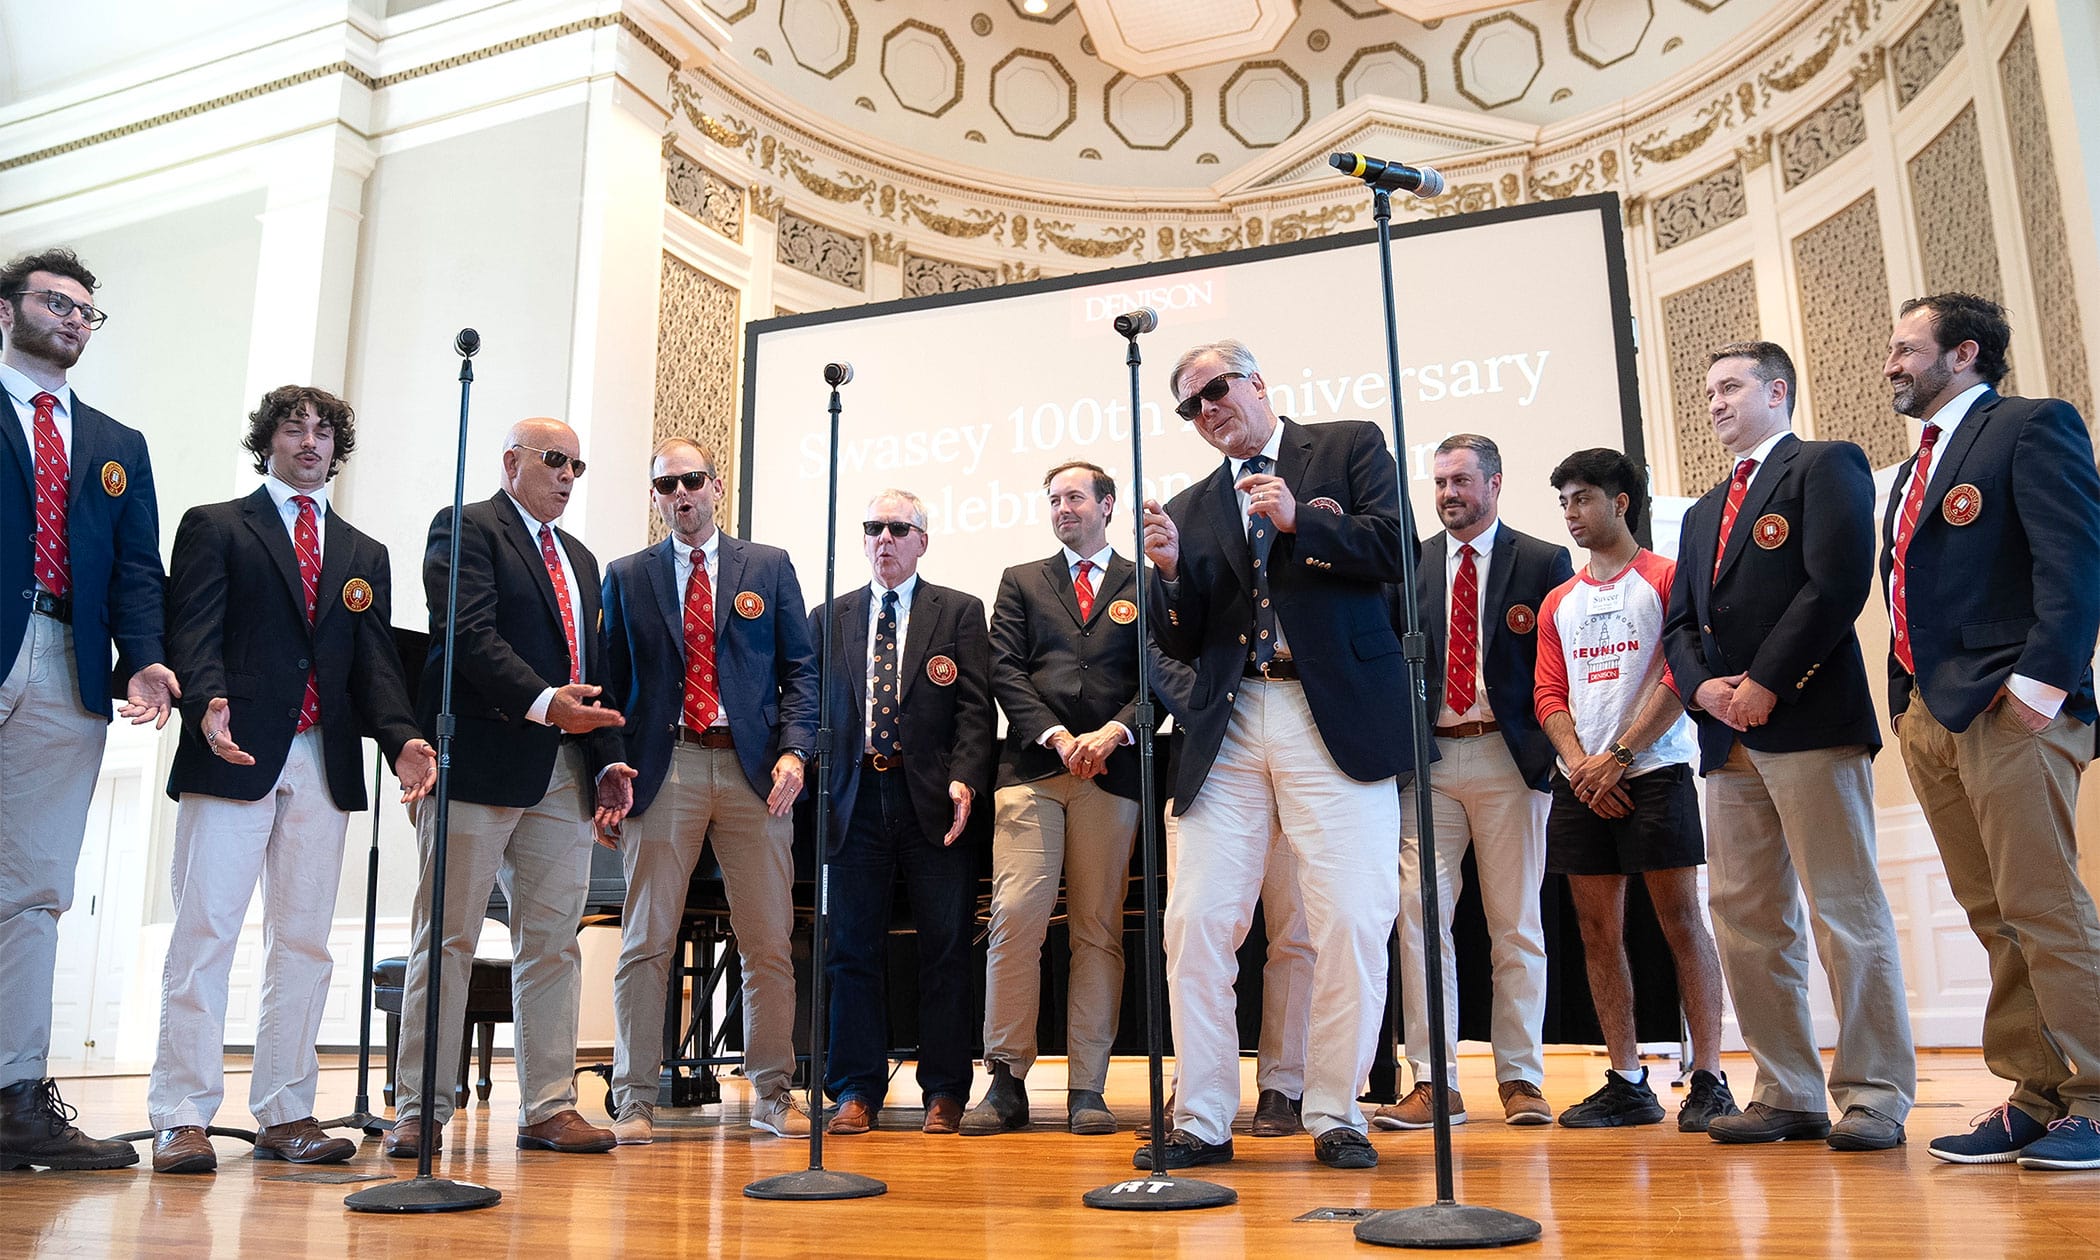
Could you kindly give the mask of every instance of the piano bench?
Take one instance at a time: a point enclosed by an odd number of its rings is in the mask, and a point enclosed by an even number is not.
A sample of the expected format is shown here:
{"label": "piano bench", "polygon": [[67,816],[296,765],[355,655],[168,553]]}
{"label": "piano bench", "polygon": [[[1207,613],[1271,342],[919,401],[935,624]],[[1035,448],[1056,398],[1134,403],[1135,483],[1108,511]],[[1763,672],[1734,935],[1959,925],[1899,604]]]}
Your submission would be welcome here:
{"label": "piano bench", "polygon": [[[507,961],[477,958],[473,960],[468,990],[458,1071],[454,1084],[454,1104],[457,1109],[467,1106],[467,1086],[470,1055],[478,1048],[478,1076],[474,1081],[475,1095],[482,1104],[488,1101],[492,1087],[491,1074],[494,1025],[514,1021],[512,998],[512,965]],[[384,1101],[389,1108],[395,1104],[399,1039],[407,959],[398,957],[377,961],[373,967],[374,1005],[386,1015],[386,1069],[383,1089]]]}

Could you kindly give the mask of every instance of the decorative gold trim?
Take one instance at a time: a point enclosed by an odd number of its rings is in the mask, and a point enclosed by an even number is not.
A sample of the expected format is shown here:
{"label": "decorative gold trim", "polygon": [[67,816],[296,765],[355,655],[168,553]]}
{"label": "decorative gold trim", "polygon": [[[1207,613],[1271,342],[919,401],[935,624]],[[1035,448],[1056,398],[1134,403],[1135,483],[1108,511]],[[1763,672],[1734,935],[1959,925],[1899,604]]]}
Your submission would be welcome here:
{"label": "decorative gold trim", "polygon": [[753,215],[770,223],[777,223],[777,214],[784,203],[784,195],[769,185],[754,183],[748,187],[751,210]]}
{"label": "decorative gold trim", "polygon": [[1233,227],[1218,230],[1214,235],[1201,230],[1179,229],[1177,238],[1180,251],[1185,255],[1211,255],[1242,247],[1244,240],[1244,227]]}
{"label": "decorative gold trim", "polygon": [[1601,70],[1625,60],[1637,52],[1654,20],[1654,6],[1652,0],[1647,0],[1648,19],[1626,52],[1607,60],[1598,60],[1585,51],[1578,42],[1576,26],[1576,14],[1581,5],[1581,0],[1572,0],[1564,14],[1564,23],[1569,49],[1574,56],[1593,68]]}
{"label": "decorative gold trim", "polygon": [[[1279,59],[1260,59],[1241,63],[1218,89],[1219,126],[1250,150],[1271,148],[1304,128],[1312,120],[1309,82],[1287,62]],[[1298,86],[1302,112],[1296,123],[1276,141],[1256,141],[1243,135],[1228,116],[1227,103],[1234,85],[1247,73],[1260,70],[1277,71]]]}
{"label": "decorative gold trim", "polygon": [[[1537,26],[1508,9],[1474,20],[1454,48],[1451,59],[1454,85],[1461,96],[1480,110],[1490,110],[1514,103],[1528,94],[1544,68],[1543,38]],[[1515,95],[1503,100],[1490,102],[1474,94],[1468,85],[1463,70],[1464,53],[1479,32],[1487,26],[1504,22],[1513,23],[1532,34],[1538,61],[1530,78]]]}
{"label": "decorative gold trim", "polygon": [[1108,228],[1109,238],[1105,240],[1080,238],[1072,234],[1075,229],[1072,223],[1037,218],[1034,225],[1040,252],[1046,242],[1073,256],[1092,259],[1115,257],[1134,250],[1134,256],[1143,257],[1145,228],[1129,226]]}
{"label": "decorative gold trim", "polygon": [[[709,140],[724,148],[742,150],[749,157],[752,153],[755,128],[730,121],[719,120],[701,109],[697,91],[681,76],[674,72],[669,79],[669,92],[675,114],[682,114],[693,127]],[[772,139],[766,141],[767,151],[762,165],[770,170],[772,163]]]}
{"label": "decorative gold trim", "polygon": [[836,179],[826,178],[809,169],[810,155],[782,145],[778,150],[780,169],[791,175],[808,191],[826,200],[840,203],[858,201],[872,211],[878,186],[875,181],[843,172]]}
{"label": "decorative gold trim", "polygon": [[1769,163],[1772,153],[1773,132],[1765,130],[1738,143],[1735,149],[1746,173],[1760,169]]}
{"label": "decorative gold trim", "polygon": [[899,188],[896,201],[906,221],[915,220],[934,231],[951,238],[970,239],[997,234],[1007,219],[1006,213],[978,207],[968,207],[960,217],[937,213],[933,208],[937,204],[933,198]]}
{"label": "decorative gold trim", "polygon": [[[1326,206],[1316,210],[1301,210],[1278,216],[1271,221],[1269,238],[1272,243],[1281,244],[1330,234],[1342,225],[1353,223],[1359,210],[1355,204],[1341,203]],[[1259,236],[1258,219],[1250,223],[1250,236]]]}
{"label": "decorative gold trim", "polygon": [[906,240],[886,231],[881,233],[872,234],[868,239],[872,257],[875,263],[887,265],[899,265],[908,245]]}
{"label": "decorative gold trim", "polygon": [[1877,45],[1860,54],[1857,62],[1849,72],[1852,84],[1859,91],[1863,93],[1884,82],[1887,72],[1887,49],[1885,45]]}
{"label": "decorative gold trim", "polygon": [[1625,224],[1628,228],[1638,228],[1644,226],[1647,197],[1639,195],[1622,197],[1622,213]]}
{"label": "decorative gold trim", "polygon": [[[935,118],[941,117],[963,99],[965,82],[965,63],[961,53],[943,30],[919,19],[911,18],[900,23],[884,35],[878,65],[879,74],[900,106],[912,112]],[[889,76],[888,53],[891,42],[906,29],[916,29],[932,36],[945,48],[954,67],[954,90],[944,103],[932,110],[922,109],[906,103]]]}
{"label": "decorative gold trim", "polygon": [[1635,172],[1639,174],[1646,162],[1666,163],[1678,160],[1690,154],[1707,142],[1724,122],[1732,121],[1733,102],[1731,97],[1724,95],[1711,102],[1694,116],[1705,119],[1701,125],[1665,143],[1658,143],[1666,132],[1658,131],[1639,141],[1629,141],[1628,148],[1632,153]]}

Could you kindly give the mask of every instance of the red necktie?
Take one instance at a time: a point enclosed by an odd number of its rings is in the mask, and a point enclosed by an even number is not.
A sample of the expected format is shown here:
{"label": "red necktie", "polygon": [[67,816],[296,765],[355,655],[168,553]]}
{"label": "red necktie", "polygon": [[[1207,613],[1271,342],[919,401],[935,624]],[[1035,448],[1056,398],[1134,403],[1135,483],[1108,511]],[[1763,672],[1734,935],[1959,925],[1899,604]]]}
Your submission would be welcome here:
{"label": "red necktie", "polygon": [[[317,518],[314,499],[305,495],[296,495],[291,499],[298,507],[293,539],[303,587],[305,615],[310,627],[314,623],[320,566]],[[319,705],[316,670],[309,670],[296,731],[302,733],[318,723]]]}
{"label": "red necktie", "polygon": [[1082,559],[1077,563],[1074,581],[1074,591],[1082,622],[1090,618],[1094,601],[1094,590],[1087,575],[1092,567],[1090,560]]}
{"label": "red necktie", "polygon": [[1889,578],[1894,653],[1905,671],[1915,674],[1915,669],[1907,618],[1905,583],[1907,550],[1918,523],[1930,475],[1932,450],[1941,432],[1937,425],[1926,423],[1924,427],[1910,482],[1895,529],[1892,566]]}
{"label": "red necktie", "polygon": [[36,540],[33,571],[35,579],[55,596],[64,597],[70,593],[68,522],[68,459],[53,418],[58,398],[45,391],[32,398],[34,410],[34,507],[36,522]]}
{"label": "red necktie", "polygon": [[1739,461],[1730,484],[1721,519],[1715,558],[1714,577],[1717,581],[1725,551],[1737,516],[1758,461],[1746,458]]}
{"label": "red necktie", "polygon": [[543,559],[555,592],[559,611],[572,665],[569,681],[575,683],[582,681],[582,660],[575,616],[560,559],[555,547],[553,532],[550,525],[542,524],[539,535]]}
{"label": "red necktie", "polygon": [[698,549],[691,551],[691,573],[687,584],[683,621],[686,657],[683,715],[685,726],[703,733],[713,725],[719,713],[714,636],[715,623],[711,587],[707,577],[704,554]]}
{"label": "red necktie", "polygon": [[1468,543],[1460,546],[1460,563],[1452,587],[1447,665],[1447,704],[1454,713],[1463,714],[1474,705],[1476,691],[1476,672],[1479,636],[1478,613],[1478,578],[1474,550]]}

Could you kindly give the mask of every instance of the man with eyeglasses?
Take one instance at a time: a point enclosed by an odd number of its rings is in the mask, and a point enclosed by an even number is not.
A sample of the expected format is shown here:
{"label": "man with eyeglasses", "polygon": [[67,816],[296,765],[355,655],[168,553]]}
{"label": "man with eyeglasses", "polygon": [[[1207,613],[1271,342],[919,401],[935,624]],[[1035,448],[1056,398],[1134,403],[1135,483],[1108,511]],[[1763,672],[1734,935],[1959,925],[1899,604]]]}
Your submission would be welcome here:
{"label": "man with eyeglasses", "polygon": [[[1145,549],[1157,568],[1155,633],[1166,654],[1195,664],[1196,677],[1174,796],[1181,830],[1164,923],[1180,1087],[1165,1162],[1178,1168],[1229,1161],[1239,1096],[1239,1054],[1234,1002],[1235,957],[1261,890],[1272,826],[1295,857],[1313,963],[1302,1116],[1320,1163],[1359,1170],[1377,1163],[1355,1095],[1375,1056],[1387,976],[1387,941],[1398,913],[1399,797],[1395,777],[1411,766],[1405,671],[1391,610],[1406,548],[1419,546],[1412,524],[1400,513],[1395,462],[1378,427],[1360,420],[1301,426],[1275,414],[1253,354],[1234,340],[1186,351],[1169,376],[1179,411],[1225,459],[1167,506],[1145,502]],[[1147,1147],[1133,1161],[1150,1168]]]}
{"label": "man with eyeglasses", "polygon": [[[517,422],[503,441],[503,488],[490,500],[466,505],[461,518],[453,703],[457,727],[452,749],[437,1063],[448,1076],[459,1058],[468,981],[490,891],[500,878],[510,909],[520,1102],[518,1148],[600,1154],[616,1145],[611,1131],[588,1124],[575,1109],[574,1052],[580,995],[581,951],[575,938],[588,887],[594,806],[601,825],[614,826],[630,800],[633,775],[616,732],[622,714],[596,702],[608,673],[602,630],[598,562],[577,537],[555,527],[584,468],[576,433],[560,421],[541,418]],[[424,807],[417,814],[420,869],[404,995],[395,1124],[386,1153],[416,1159],[427,1140],[435,1153],[454,1104],[450,1084],[422,1080],[437,811]],[[454,518],[448,506],[431,522],[423,571],[433,637],[420,688],[420,726],[435,731],[440,707]]]}
{"label": "man with eyeglasses", "polygon": [[825,1091],[840,1104],[826,1131],[835,1135],[864,1134],[877,1123],[887,1086],[886,953],[894,884],[903,878],[918,951],[919,1049],[917,1079],[925,1106],[923,1132],[956,1134],[972,1080],[970,947],[978,869],[976,852],[961,841],[975,801],[990,785],[995,750],[989,683],[990,656],[983,604],[975,596],[920,580],[917,569],[930,544],[923,502],[905,490],[883,490],[869,502],[862,530],[874,580],[812,614],[812,637],[822,645],[827,617],[832,720],[830,858],[830,1053]]}
{"label": "man with eyeglasses", "polygon": [[622,1145],[651,1142],[663,1052],[671,958],[693,871],[709,837],[722,874],[741,965],[746,1078],[754,1088],[750,1127],[785,1138],[808,1135],[809,1118],[792,1096],[795,991],[791,953],[794,807],[817,736],[815,658],[798,577],[786,551],[726,536],[715,521],[725,491],[712,451],[687,438],[660,442],[653,457],[650,501],[671,532],[662,542],[609,564],[603,587],[610,692],[625,714],[626,762],[636,768],[632,808],[620,845],[627,884],[614,993],[617,1038],[609,1107]]}
{"label": "man with eyeglasses", "polygon": [[72,903],[74,876],[103,754],[112,696],[122,717],[164,726],[181,691],[163,653],[163,574],[152,472],[144,436],[80,401],[67,384],[67,374],[106,317],[88,302],[98,280],[70,250],[53,249],[16,258],[0,270],[0,388],[7,402],[0,432],[0,607],[0,789],[0,1168],[108,1169],[136,1164],[139,1153],[127,1143],[91,1139],[78,1130],[48,1071],[59,918]]}

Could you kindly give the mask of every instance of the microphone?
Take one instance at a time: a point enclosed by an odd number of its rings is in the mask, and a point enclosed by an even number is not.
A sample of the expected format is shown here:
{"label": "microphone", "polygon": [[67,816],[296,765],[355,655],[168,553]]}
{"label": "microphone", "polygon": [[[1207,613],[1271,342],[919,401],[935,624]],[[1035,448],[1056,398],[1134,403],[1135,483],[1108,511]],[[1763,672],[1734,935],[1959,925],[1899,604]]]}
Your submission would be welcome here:
{"label": "microphone", "polygon": [[827,363],[823,369],[823,377],[828,386],[836,388],[850,382],[854,375],[854,369],[849,362]]}
{"label": "microphone", "polygon": [[1368,185],[1376,189],[1408,192],[1425,199],[1439,196],[1445,191],[1446,181],[1441,173],[1427,166],[1412,168],[1399,163],[1351,153],[1333,153],[1328,159],[1331,165],[1344,173],[1361,179]]}
{"label": "microphone", "polygon": [[1112,323],[1117,334],[1130,338],[1153,331],[1157,328],[1159,319],[1157,309],[1147,306],[1116,316]]}
{"label": "microphone", "polygon": [[474,328],[463,328],[457,335],[455,341],[455,351],[461,358],[471,358],[478,352],[481,342],[480,336]]}

